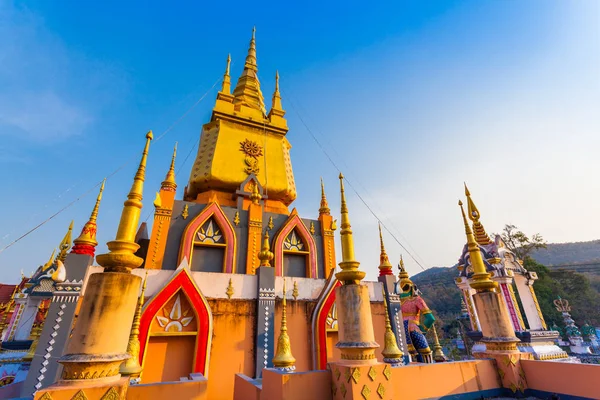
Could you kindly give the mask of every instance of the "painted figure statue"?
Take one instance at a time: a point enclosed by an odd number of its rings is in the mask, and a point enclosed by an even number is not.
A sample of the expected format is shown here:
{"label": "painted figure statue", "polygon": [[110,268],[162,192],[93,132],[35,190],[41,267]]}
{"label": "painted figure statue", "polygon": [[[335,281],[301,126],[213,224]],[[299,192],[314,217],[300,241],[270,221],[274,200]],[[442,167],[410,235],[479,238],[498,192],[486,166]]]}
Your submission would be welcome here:
{"label": "painted figure statue", "polygon": [[425,301],[418,295],[416,287],[405,270],[402,258],[398,267],[400,271],[397,292],[400,293],[401,301],[401,307],[407,344],[410,353],[413,360],[420,362],[429,363],[433,363],[432,353],[424,334],[434,325],[435,318],[428,307]]}

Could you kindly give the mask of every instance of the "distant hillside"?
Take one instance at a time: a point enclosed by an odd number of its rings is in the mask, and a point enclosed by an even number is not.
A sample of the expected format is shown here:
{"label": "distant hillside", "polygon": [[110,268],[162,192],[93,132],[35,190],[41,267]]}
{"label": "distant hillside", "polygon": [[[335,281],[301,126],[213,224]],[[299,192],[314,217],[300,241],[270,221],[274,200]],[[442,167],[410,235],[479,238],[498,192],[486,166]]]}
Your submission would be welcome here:
{"label": "distant hillside", "polygon": [[[559,296],[568,299],[573,309],[572,316],[579,325],[589,321],[596,326],[600,326],[600,310],[598,306],[600,302],[600,277],[588,274],[582,274],[560,268],[556,269],[550,269],[532,260],[527,260],[525,266],[528,270],[537,272],[539,279],[534,286],[543,313],[549,326],[554,322],[562,326],[562,318],[553,305],[553,300]],[[434,267],[413,276],[412,279],[421,291],[423,297],[429,306],[442,321],[442,326],[449,323],[460,314],[461,304],[460,293],[454,282],[454,278],[458,276],[457,267]]]}
{"label": "distant hillside", "polygon": [[593,240],[595,241],[547,244],[547,249],[539,249],[532,254],[532,257],[538,262],[549,267],[562,265],[585,264],[600,264],[600,240]]}

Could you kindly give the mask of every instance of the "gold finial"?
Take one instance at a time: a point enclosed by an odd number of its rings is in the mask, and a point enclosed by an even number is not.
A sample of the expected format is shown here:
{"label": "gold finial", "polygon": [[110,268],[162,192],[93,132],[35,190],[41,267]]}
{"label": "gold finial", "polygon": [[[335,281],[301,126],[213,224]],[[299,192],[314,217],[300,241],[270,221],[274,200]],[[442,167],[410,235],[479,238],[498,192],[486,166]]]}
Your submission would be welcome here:
{"label": "gold finial", "polygon": [[279,88],[279,76],[278,71],[276,71],[275,88],[272,98],[272,106],[268,116],[276,115],[282,117],[286,114],[284,113],[281,101],[281,96]]}
{"label": "gold finial", "polygon": [[294,297],[294,301],[295,299],[296,301],[299,294],[298,288],[297,281],[294,281],[294,283],[292,295]]}
{"label": "gold finial", "polygon": [[483,245],[488,245],[492,243],[483,226],[479,220],[480,218],[480,213],[474,203],[472,199],[466,183],[464,183],[466,198],[467,196],[468,214],[469,218],[473,223],[474,236],[478,244]]}
{"label": "gold finial", "polygon": [[61,260],[59,261],[64,262],[66,258],[68,251],[71,247],[72,243],[72,233],[74,221],[71,221],[70,225],[69,226],[68,231],[59,245],[59,253],[57,256],[56,260]]}
{"label": "gold finial", "polygon": [[131,378],[136,378],[140,375],[142,368],[139,363],[140,344],[139,339],[139,330],[143,305],[144,304],[145,292],[147,282],[148,272],[146,272],[138,302],[132,324],[130,335],[127,348],[127,352],[131,357],[121,365],[120,371],[121,375],[128,376]]}
{"label": "gold finial", "polygon": [[139,245],[135,243],[135,238],[141,213],[142,203],[143,186],[148,153],[150,142],[153,138],[152,130],[146,134],[146,142],[138,169],[135,175],[133,184],[124,204],[115,240],[108,242],[107,246],[110,252],[96,257],[98,263],[105,268],[103,272],[121,272],[130,273],[131,269],[139,267],[143,262],[143,258],[137,257],[134,253],[139,249]]}
{"label": "gold finial", "polygon": [[403,257],[401,254],[400,259],[398,266],[399,274],[398,276],[399,280],[406,279],[410,278],[409,277],[409,275],[406,270],[404,264]]}
{"label": "gold finial", "polygon": [[42,269],[44,271],[51,267],[54,264],[55,260],[56,249],[54,249],[49,259],[44,265]]}
{"label": "gold finial", "polygon": [[231,89],[230,72],[231,56],[232,55],[228,54],[227,61],[226,70],[223,79],[221,92],[230,95]]}
{"label": "gold finial", "polygon": [[171,162],[169,170],[166,175],[165,180],[161,183],[161,188],[171,191],[176,191],[177,185],[175,179],[175,162],[177,150],[177,143],[176,141],[174,148]]}
{"label": "gold finial", "polygon": [[238,226],[241,221],[240,220],[239,211],[236,211],[233,221],[236,226]]}
{"label": "gold finial", "polygon": [[226,288],[226,292],[225,292],[228,298],[230,300],[234,293],[234,288],[232,283],[232,279],[230,278],[228,283],[228,287]]}
{"label": "gold finial", "polygon": [[365,277],[366,273],[358,269],[360,263],[354,260],[354,246],[352,233],[346,200],[343,181],[344,177],[340,172],[339,178],[340,180],[341,204],[341,232],[340,230],[342,249],[342,262],[339,263],[341,271],[336,274],[336,278],[344,284],[359,284],[361,280]]}
{"label": "gold finial", "polygon": [[470,286],[479,291],[489,291],[493,289],[498,285],[490,279],[490,275],[487,271],[482,257],[481,252],[470,227],[464,210],[462,201],[459,200],[458,204],[460,206],[466,233],[468,249],[470,255],[470,259],[474,272],[472,277],[473,281]]}
{"label": "gold finial", "polygon": [[258,255],[259,260],[261,261],[259,267],[270,267],[270,260],[272,260],[274,256],[274,254],[270,251],[269,238],[268,230],[265,230],[263,245]]}
{"label": "gold finial", "polygon": [[330,215],[330,209],[326,198],[323,180],[321,177],[321,199],[319,211],[320,214]]}
{"label": "gold finial", "polygon": [[97,227],[96,223],[100,204],[106,180],[106,177],[102,183],[93,209],[89,219],[83,227],[79,237],[74,240],[74,245],[71,252],[77,254],[86,254],[93,257],[95,249],[97,245],[96,237]]}
{"label": "gold finial", "polygon": [[283,285],[282,306],[282,316],[280,333],[277,344],[277,350],[275,356],[272,361],[275,368],[290,372],[295,370],[295,359],[292,354],[291,349],[290,340],[287,333],[286,312],[286,281],[284,277]]}
{"label": "gold finial", "polygon": [[234,104],[242,104],[248,107],[260,110],[263,114],[266,114],[263,96],[260,87],[260,83],[257,74],[258,69],[257,65],[256,52],[255,28],[254,27],[244,66],[244,70],[239,78],[233,93],[234,97]]}
{"label": "gold finial", "polygon": [[274,227],[274,223],[273,216],[270,216],[269,219],[268,224],[267,226],[269,230],[272,230]]}
{"label": "gold finial", "polygon": [[250,197],[251,202],[254,204],[259,204],[259,202],[262,198],[262,197],[259,192],[258,187],[258,183],[256,182],[255,181],[252,187],[252,191]]}
{"label": "gold finial", "polygon": [[432,325],[434,343],[433,346],[433,359],[437,362],[444,362],[448,360],[443,352],[443,349],[439,342],[438,336],[436,331],[435,324]]}
{"label": "gold finial", "polygon": [[391,326],[387,301],[385,291],[383,291],[383,295],[385,312],[385,325],[384,348],[382,354],[384,358],[384,362],[392,364],[396,364],[400,363],[403,356],[403,352],[398,348],[396,337],[393,332]]}
{"label": "gold finial", "polygon": [[187,204],[185,204],[183,209],[181,215],[184,220],[189,216],[189,205]]}
{"label": "gold finial", "polygon": [[392,266],[390,262],[387,254],[385,248],[382,234],[381,223],[379,223],[379,227],[380,247],[381,247],[380,254],[380,264],[379,266],[380,276],[387,275],[392,275]]}

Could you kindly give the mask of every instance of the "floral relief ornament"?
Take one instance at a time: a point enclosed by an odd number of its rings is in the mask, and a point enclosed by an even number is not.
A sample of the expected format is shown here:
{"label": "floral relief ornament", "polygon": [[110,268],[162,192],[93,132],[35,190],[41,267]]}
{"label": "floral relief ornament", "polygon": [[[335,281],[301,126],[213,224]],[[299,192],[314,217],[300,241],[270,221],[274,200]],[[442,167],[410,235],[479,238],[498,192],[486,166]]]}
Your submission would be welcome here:
{"label": "floral relief ornament", "polygon": [[258,158],[263,155],[263,150],[261,146],[257,143],[246,138],[243,142],[240,142],[240,151],[245,154],[245,161],[246,166],[244,170],[248,175],[253,174],[257,175],[259,171],[258,162]]}

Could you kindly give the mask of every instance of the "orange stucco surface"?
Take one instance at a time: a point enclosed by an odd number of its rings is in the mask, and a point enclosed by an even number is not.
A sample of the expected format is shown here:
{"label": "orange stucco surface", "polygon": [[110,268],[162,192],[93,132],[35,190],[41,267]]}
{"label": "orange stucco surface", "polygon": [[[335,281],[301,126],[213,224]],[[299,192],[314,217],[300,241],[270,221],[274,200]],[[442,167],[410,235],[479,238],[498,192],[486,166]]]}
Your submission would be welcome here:
{"label": "orange stucco surface", "polygon": [[166,399],[170,399],[175,400],[179,399],[194,400],[205,400],[209,399],[207,392],[207,380],[201,380],[199,381],[177,382],[168,382],[146,385],[142,384],[129,386],[126,399],[129,400]]}
{"label": "orange stucco surface", "polygon": [[392,378],[395,394],[401,393],[403,400],[433,398],[457,394],[500,388],[499,378],[492,360],[477,360],[475,361],[468,361],[430,364],[411,365],[392,369]]}
{"label": "orange stucco surface", "polygon": [[178,381],[180,377],[185,377],[192,372],[196,336],[150,336],[146,356],[147,362],[144,362],[143,379],[143,383]]}
{"label": "orange stucco surface", "polygon": [[208,299],[213,315],[213,333],[208,378],[208,396],[211,400],[232,399],[235,375],[241,373],[254,377],[254,356],[255,336],[254,332],[255,324],[256,302],[242,300],[216,301]]}
{"label": "orange stucco surface", "polygon": [[274,399],[289,400],[299,400],[312,399],[327,400],[331,399],[331,375],[330,371],[317,371],[305,373],[301,373],[287,374],[272,370],[265,370],[263,373],[262,388],[260,400],[270,400]]}
{"label": "orange stucco surface", "polygon": [[524,360],[521,363],[527,380],[528,388],[531,389],[560,394],[583,397],[593,399],[600,399],[600,391],[599,387],[600,375],[600,365],[563,363],[550,361]]}

